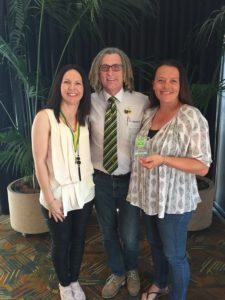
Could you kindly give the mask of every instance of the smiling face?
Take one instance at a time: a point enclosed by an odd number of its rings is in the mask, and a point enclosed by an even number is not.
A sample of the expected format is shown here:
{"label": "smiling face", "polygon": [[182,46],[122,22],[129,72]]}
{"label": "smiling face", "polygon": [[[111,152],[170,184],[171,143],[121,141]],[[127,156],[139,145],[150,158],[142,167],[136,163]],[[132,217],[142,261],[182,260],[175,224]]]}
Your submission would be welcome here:
{"label": "smiling face", "polygon": [[82,78],[79,72],[73,69],[71,69],[65,73],[62,79],[61,86],[61,91],[62,101],[67,104],[72,105],[79,105],[80,100],[83,96],[84,91]]}
{"label": "smiling face", "polygon": [[153,89],[155,93],[156,96],[160,102],[160,105],[165,104],[173,104],[179,102],[180,82],[179,75],[179,71],[176,67],[164,65],[157,69],[153,83]]}
{"label": "smiling face", "polygon": [[[115,96],[123,87],[123,68],[120,69],[122,70],[113,70],[110,66],[109,70],[101,71],[100,69],[99,73],[101,82],[104,90],[109,94],[113,96]],[[117,65],[122,65],[122,61],[120,56],[117,54],[107,54],[103,56],[101,63],[101,65],[110,65],[108,66]]]}

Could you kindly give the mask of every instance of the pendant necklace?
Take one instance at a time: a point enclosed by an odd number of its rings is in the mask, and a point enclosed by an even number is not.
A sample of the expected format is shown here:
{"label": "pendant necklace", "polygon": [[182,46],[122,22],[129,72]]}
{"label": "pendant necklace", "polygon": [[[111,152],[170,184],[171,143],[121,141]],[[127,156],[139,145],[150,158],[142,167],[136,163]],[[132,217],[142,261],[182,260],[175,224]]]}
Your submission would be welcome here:
{"label": "pendant necklace", "polygon": [[60,118],[62,121],[70,130],[72,138],[74,151],[75,155],[75,165],[76,163],[78,167],[78,171],[79,181],[81,181],[81,171],[80,169],[81,161],[79,153],[79,148],[80,130],[80,126],[79,122],[76,117],[75,124],[75,128],[74,132],[67,120],[63,112],[61,110],[60,112]]}

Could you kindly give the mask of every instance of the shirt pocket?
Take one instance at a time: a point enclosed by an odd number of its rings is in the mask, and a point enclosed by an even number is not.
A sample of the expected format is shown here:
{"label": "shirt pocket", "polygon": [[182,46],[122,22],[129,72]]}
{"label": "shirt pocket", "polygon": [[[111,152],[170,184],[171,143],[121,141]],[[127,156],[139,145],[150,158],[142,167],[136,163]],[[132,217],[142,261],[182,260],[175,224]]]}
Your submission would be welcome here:
{"label": "shirt pocket", "polygon": [[140,129],[141,123],[141,121],[137,120],[128,119],[127,125],[128,125],[129,141],[131,146],[132,145],[133,147],[135,140],[135,139]]}

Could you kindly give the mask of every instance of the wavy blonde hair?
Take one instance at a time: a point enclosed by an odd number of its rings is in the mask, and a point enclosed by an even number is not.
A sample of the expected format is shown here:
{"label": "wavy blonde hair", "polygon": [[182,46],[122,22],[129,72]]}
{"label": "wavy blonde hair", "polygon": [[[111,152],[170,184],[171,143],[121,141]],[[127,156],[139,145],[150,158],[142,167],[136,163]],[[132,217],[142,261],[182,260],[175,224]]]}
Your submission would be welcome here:
{"label": "wavy blonde hair", "polygon": [[100,78],[99,73],[99,68],[101,64],[102,58],[107,54],[118,54],[121,58],[122,63],[123,67],[123,86],[124,90],[127,90],[131,92],[134,90],[134,82],[133,73],[130,60],[129,59],[127,55],[121,50],[117,48],[113,47],[109,47],[103,49],[97,54],[92,63],[91,68],[89,73],[89,77],[90,83],[95,92],[99,93],[103,88]]}

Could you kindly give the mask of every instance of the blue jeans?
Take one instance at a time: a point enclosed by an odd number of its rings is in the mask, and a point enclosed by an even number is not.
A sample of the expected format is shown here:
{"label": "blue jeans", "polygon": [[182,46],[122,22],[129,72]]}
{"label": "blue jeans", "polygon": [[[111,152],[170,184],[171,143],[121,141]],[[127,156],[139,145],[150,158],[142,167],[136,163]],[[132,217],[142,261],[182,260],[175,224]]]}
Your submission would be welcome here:
{"label": "blue jeans", "polygon": [[169,272],[171,277],[171,290],[169,298],[171,300],[185,300],[190,277],[190,272],[189,265],[186,254],[187,228],[193,212],[188,212],[183,214],[166,214],[164,218],[160,219],[156,216],[151,216],[144,214],[144,219],[147,232],[147,237],[151,247],[152,256],[154,267],[154,283],[160,288],[165,288],[168,283],[168,278]]}
{"label": "blue jeans", "polygon": [[104,175],[104,173],[97,171],[94,176],[95,186],[95,204],[98,220],[103,237],[103,241],[108,259],[108,263],[111,270],[114,275],[121,276],[126,272],[135,269],[138,263],[139,245],[139,232],[140,210],[136,207],[129,204],[126,200],[129,182],[129,176],[119,178],[108,175]]}
{"label": "blue jeans", "polygon": [[86,229],[90,215],[92,211],[93,201],[91,201],[84,205],[82,209],[70,211],[66,217],[63,222],[56,222],[53,217],[49,218],[48,214],[48,210],[41,206],[42,211],[46,219],[50,232],[52,240],[52,246],[51,251],[53,264],[59,281],[62,286],[68,286],[72,282],[76,282],[79,276],[82,259],[84,251],[85,241],[85,237]]}

